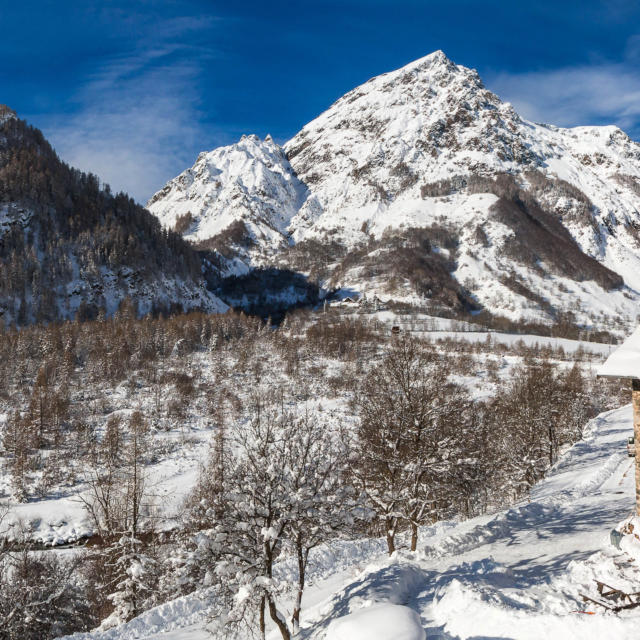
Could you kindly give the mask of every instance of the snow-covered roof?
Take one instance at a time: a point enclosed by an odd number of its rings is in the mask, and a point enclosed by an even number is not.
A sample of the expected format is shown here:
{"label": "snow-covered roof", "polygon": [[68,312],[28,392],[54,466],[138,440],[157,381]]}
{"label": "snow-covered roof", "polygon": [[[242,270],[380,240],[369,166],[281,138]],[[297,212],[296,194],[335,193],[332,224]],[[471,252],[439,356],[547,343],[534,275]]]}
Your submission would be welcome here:
{"label": "snow-covered roof", "polygon": [[625,341],[625,342],[612,353],[598,371],[598,376],[640,379],[640,326]]}

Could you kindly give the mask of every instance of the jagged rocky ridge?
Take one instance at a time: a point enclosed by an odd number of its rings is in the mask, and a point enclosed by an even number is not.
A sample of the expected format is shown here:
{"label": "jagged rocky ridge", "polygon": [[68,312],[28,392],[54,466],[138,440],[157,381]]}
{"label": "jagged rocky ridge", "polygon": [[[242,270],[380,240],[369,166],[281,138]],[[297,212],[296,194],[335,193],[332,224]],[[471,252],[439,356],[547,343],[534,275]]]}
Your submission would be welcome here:
{"label": "jagged rocky ridge", "polygon": [[287,159],[284,150],[268,136],[263,142],[255,135],[244,136],[236,144],[201,153],[192,168],[186,170],[153,196],[147,205],[148,209],[159,217],[165,227],[177,229],[184,237],[197,243],[202,249],[213,245],[209,241],[224,232],[239,246],[254,247],[267,251],[288,247],[288,228],[308,195],[306,187],[296,176]]}
{"label": "jagged rocky ridge", "polygon": [[158,310],[201,308],[210,311],[223,311],[228,307],[207,289],[201,271],[200,255],[176,233],[163,230],[157,219],[124,194],[113,195],[107,187],[101,188],[97,177],[74,169],[61,162],[40,131],[29,126],[5,106],[0,111],[0,319],[7,325],[94,317],[103,310],[108,316],[115,312],[122,300],[129,297],[140,313]]}
{"label": "jagged rocky ridge", "polygon": [[484,86],[477,73],[452,62],[440,51],[392,72],[378,76],[346,94],[284,145],[284,152],[270,139],[262,141],[253,136],[200,156],[194,168],[183,173],[152,198],[148,206],[168,228],[174,226],[178,215],[189,213],[192,224],[184,230],[186,237],[206,244],[224,256],[223,267],[231,273],[265,265],[304,271],[328,286],[358,291],[373,290],[396,299],[468,310],[482,309],[517,320],[550,321],[569,310],[584,324],[604,324],[607,315],[635,320],[640,298],[640,146],[615,127],[579,127],[568,129],[528,122]]}

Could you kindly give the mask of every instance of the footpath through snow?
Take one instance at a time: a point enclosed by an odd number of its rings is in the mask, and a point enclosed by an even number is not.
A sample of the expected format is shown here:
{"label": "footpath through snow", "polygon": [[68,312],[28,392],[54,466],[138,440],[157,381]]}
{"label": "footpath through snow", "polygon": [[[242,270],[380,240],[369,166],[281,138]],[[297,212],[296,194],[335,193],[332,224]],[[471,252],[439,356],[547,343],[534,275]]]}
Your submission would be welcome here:
{"label": "footpath through snow", "polygon": [[[529,500],[499,513],[459,523],[440,523],[421,532],[420,550],[417,554],[401,553],[387,559],[380,541],[341,544],[333,550],[318,550],[305,603],[306,609],[300,638],[336,640],[348,632],[354,637],[368,637],[372,640],[397,640],[395,635],[379,637],[381,605],[402,605],[391,609],[407,630],[403,638],[421,638],[420,626],[429,640],[480,640],[601,639],[631,640],[640,637],[640,611],[634,610],[614,616],[582,603],[580,593],[596,595],[595,578],[629,591],[640,591],[640,570],[635,562],[609,544],[610,529],[633,512],[634,476],[632,460],[626,456],[625,442],[632,429],[631,410],[630,406],[602,414],[588,425],[584,438],[567,452],[544,481],[535,487]],[[206,610],[201,598],[192,596],[160,606],[122,627],[101,633],[77,634],[73,637],[94,640],[164,639],[206,640],[205,622]],[[356,613],[338,626],[332,621]]]}

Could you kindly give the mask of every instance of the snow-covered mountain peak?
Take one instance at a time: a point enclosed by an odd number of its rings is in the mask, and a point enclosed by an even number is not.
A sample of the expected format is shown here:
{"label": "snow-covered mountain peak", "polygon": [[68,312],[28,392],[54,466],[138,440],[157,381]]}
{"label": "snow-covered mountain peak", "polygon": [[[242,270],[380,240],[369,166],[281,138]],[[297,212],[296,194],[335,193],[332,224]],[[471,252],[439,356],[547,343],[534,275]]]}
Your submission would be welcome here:
{"label": "snow-covered mountain peak", "polygon": [[465,136],[460,140],[452,133],[452,125],[463,130],[475,122],[472,144],[489,152],[505,147],[501,156],[540,164],[538,160],[503,133],[492,142],[489,131],[497,121],[509,120],[514,128],[520,121],[515,111],[486,89],[476,72],[454,63],[441,51],[436,51],[397,70],[380,75],[347,93],[285,145],[285,151],[268,136],[262,141],[255,135],[244,135],[237,143],[200,154],[195,164],[169,183],[151,198],[147,206],[167,227],[178,228],[189,240],[202,241],[212,238],[239,220],[248,227],[254,239],[268,238],[267,246],[282,246],[282,239],[295,232],[297,238],[324,213],[331,214],[366,207],[380,208],[406,191],[419,194],[418,175],[431,175],[435,179],[451,174],[451,163],[443,162],[449,154],[468,146]]}
{"label": "snow-covered mountain peak", "polygon": [[269,134],[264,140],[253,134],[242,136],[238,142],[200,154],[194,165],[175,178],[151,198],[147,206],[152,213],[156,214],[165,227],[176,228],[188,238],[195,241],[202,241],[212,238],[235,224],[242,223],[251,242],[268,246],[279,246],[286,242],[287,227],[306,197],[306,187],[296,178],[283,150]]}
{"label": "snow-covered mountain peak", "polygon": [[430,74],[434,75],[438,74],[440,78],[448,74],[466,73],[469,72],[478,77],[476,72],[457,64],[449,58],[446,55],[441,49],[412,61],[398,69],[375,76],[372,80],[379,78],[386,78],[399,76],[403,76],[407,73]]}
{"label": "snow-covered mountain peak", "polygon": [[343,96],[326,111],[303,128],[285,147],[289,160],[300,178],[309,186],[312,193],[296,223],[297,237],[324,215],[326,223],[335,214],[344,214],[349,211],[380,210],[403,194],[419,197],[419,182],[437,180],[451,175],[475,172],[507,171],[543,165],[543,159],[524,143],[520,134],[522,121],[513,108],[485,88],[477,72],[452,62],[442,52],[438,51],[394,71],[377,76]]}
{"label": "snow-covered mountain peak", "polygon": [[[435,114],[443,101],[450,107],[456,103],[465,108],[482,106],[487,102],[497,108],[502,105],[497,97],[486,90],[477,72],[452,62],[442,51],[436,51],[399,69],[379,75],[350,91],[334,103],[327,111],[303,128],[301,133],[323,122],[330,122],[335,112],[351,112],[363,107],[373,106],[393,108],[392,112],[381,114],[381,117],[398,116],[398,107],[405,106],[413,110],[408,114],[422,117]],[[515,114],[512,109],[504,105],[507,110]]]}

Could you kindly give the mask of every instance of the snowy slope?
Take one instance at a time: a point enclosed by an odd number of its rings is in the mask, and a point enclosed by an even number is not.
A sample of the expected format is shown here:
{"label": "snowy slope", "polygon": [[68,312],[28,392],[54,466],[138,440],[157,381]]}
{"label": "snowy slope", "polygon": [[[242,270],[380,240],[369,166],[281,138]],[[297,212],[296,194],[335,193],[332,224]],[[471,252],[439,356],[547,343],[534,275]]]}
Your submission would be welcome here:
{"label": "snowy slope", "polygon": [[[453,63],[440,50],[395,71],[378,76],[347,93],[284,145],[286,157],[272,141],[261,142],[254,136],[202,155],[194,167],[176,178],[150,200],[149,207],[168,227],[189,210],[195,220],[184,235],[195,240],[210,238],[238,220],[247,223],[258,244],[252,255],[285,248],[283,237],[298,242],[313,238],[322,242],[337,242],[350,248],[391,230],[447,225],[458,237],[453,275],[484,308],[511,318],[548,321],[555,309],[575,312],[580,322],[605,326],[605,314],[633,321],[640,305],[640,146],[614,126],[565,128],[529,123],[485,87],[475,71]],[[497,195],[467,183],[470,177],[490,177],[506,173],[513,175],[519,188],[530,191],[552,221],[542,222],[547,236],[534,244],[529,226],[519,229],[496,210]],[[396,299],[407,298],[407,292],[390,290],[387,276],[378,281],[362,272],[362,262],[352,264],[337,284],[357,290],[384,289]],[[432,189],[433,182],[454,178],[452,189]],[[626,286],[619,287],[609,276],[608,269],[622,277]],[[565,238],[546,256],[543,250],[560,236]],[[366,257],[383,265],[385,253]]]}
{"label": "snowy slope", "polygon": [[[633,510],[633,465],[625,455],[624,442],[631,430],[631,410],[629,406],[603,414],[591,422],[584,438],[559,461],[549,476],[533,489],[531,500],[496,514],[476,518],[462,523],[442,523],[422,530],[418,553],[385,557],[383,542],[374,540],[337,545],[333,550],[322,548],[315,551],[305,605],[302,637],[324,639],[331,624],[347,615],[359,612],[359,627],[351,626],[355,618],[340,627],[378,638],[366,609],[383,605],[403,605],[416,612],[428,639],[459,640],[486,638],[537,640],[541,637],[583,640],[610,638],[629,640],[636,639],[640,613],[632,611],[614,616],[597,611],[593,616],[581,612],[594,610],[581,601],[580,593],[596,595],[594,578],[632,591],[640,578],[640,569],[623,553],[609,545],[608,531]],[[83,640],[175,639],[205,640],[206,605],[202,593],[159,606],[118,629],[73,636]],[[391,610],[415,637],[421,637],[403,610]],[[275,640],[277,631],[268,635]]]}

